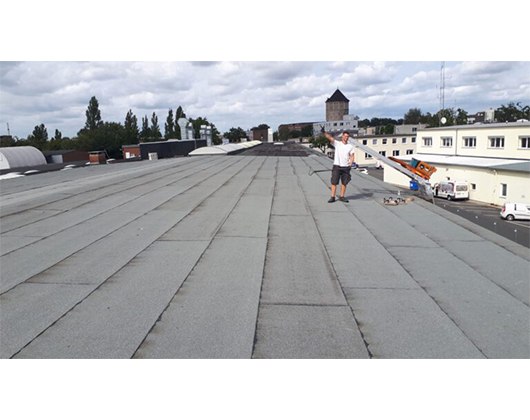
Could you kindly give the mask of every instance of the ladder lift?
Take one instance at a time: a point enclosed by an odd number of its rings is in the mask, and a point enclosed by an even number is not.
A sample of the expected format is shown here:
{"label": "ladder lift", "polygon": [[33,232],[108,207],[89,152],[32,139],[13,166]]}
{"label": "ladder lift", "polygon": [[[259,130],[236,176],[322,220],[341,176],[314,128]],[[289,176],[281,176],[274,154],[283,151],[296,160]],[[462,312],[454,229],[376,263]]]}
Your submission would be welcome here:
{"label": "ladder lift", "polygon": [[354,138],[350,137],[350,142],[357,148],[368,154],[374,158],[379,160],[402,173],[411,179],[410,184],[411,190],[417,190],[420,196],[425,199],[434,203],[434,194],[429,180],[432,174],[437,171],[435,167],[424,162],[413,159],[411,160],[410,164],[394,157],[388,157],[384,156],[367,146],[360,143]]}

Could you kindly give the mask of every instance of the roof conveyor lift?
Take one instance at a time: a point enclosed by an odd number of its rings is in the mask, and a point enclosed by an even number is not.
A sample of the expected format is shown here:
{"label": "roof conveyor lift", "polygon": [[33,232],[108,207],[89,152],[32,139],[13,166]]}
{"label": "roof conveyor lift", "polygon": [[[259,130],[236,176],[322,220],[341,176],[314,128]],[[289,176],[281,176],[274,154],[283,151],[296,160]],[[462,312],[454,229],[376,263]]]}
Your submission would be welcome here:
{"label": "roof conveyor lift", "polygon": [[367,146],[350,137],[350,142],[356,147],[368,154],[402,173],[411,179],[411,190],[418,190],[420,196],[426,200],[434,202],[434,194],[429,180],[431,175],[437,171],[435,167],[424,162],[412,159],[410,164],[394,157],[388,157],[384,156]]}

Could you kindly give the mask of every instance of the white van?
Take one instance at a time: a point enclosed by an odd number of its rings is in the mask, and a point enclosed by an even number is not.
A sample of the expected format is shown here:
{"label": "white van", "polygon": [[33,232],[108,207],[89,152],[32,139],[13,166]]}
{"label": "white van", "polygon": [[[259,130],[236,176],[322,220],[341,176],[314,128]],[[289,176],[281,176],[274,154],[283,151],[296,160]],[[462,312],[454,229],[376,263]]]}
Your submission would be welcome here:
{"label": "white van", "polygon": [[444,180],[438,183],[434,184],[433,189],[435,197],[444,197],[448,200],[463,199],[469,199],[469,188],[467,182],[463,181]]}
{"label": "white van", "polygon": [[530,220],[530,205],[521,203],[505,203],[502,208],[500,215],[502,218],[511,221],[516,219],[521,220]]}

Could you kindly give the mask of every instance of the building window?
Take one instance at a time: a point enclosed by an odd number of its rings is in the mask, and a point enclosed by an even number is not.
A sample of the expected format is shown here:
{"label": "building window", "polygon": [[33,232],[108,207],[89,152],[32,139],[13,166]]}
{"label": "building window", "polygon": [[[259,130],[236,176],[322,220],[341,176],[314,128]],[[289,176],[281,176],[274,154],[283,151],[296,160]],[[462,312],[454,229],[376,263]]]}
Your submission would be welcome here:
{"label": "building window", "polygon": [[392,156],[399,156],[399,152],[401,151],[397,150],[393,150],[392,154],[394,155]]}
{"label": "building window", "polygon": [[337,125],[336,121],[334,124],[333,122],[333,126],[337,126]]}
{"label": "building window", "polygon": [[524,137],[520,137],[519,140],[519,148],[522,149],[530,149],[530,136],[526,136]]}
{"label": "building window", "polygon": [[367,145],[367,140],[363,140],[363,145]]}
{"label": "building window", "polygon": [[396,144],[397,143],[397,139],[395,138],[392,139],[392,144]]}
{"label": "building window", "polygon": [[476,148],[476,137],[464,137],[463,140],[463,147],[466,148]]}
{"label": "building window", "polygon": [[383,139],[382,140],[382,144],[385,145],[387,144],[387,139],[385,138]]}
{"label": "building window", "polygon": [[340,126],[343,126],[344,125],[342,121],[340,124]]}
{"label": "building window", "polygon": [[412,155],[414,151],[412,150],[414,149],[407,149],[406,152],[407,155]]}
{"label": "building window", "polygon": [[366,160],[371,159],[373,158],[370,154],[366,153],[365,154],[365,159],[368,159]]}
{"label": "building window", "polygon": [[417,131],[417,127],[412,127],[412,133],[416,133]]}
{"label": "building window", "polygon": [[424,137],[422,138],[423,140],[423,145],[426,147],[431,147],[432,145],[432,137]]}
{"label": "building window", "polygon": [[402,138],[402,144],[406,144],[407,140],[406,142],[407,139],[406,138]]}
{"label": "building window", "polygon": [[372,142],[373,145],[377,145],[377,139],[373,139]]}
{"label": "building window", "polygon": [[386,151],[380,151],[379,154],[383,156],[386,156]]}
{"label": "building window", "polygon": [[471,190],[476,190],[476,184],[475,183],[471,183]]}
{"label": "building window", "polygon": [[504,148],[504,137],[489,137],[489,148]]}
{"label": "building window", "polygon": [[452,137],[441,137],[441,147],[452,147]]}
{"label": "building window", "polygon": [[416,137],[412,137],[411,139],[411,143],[416,143]]}
{"label": "building window", "polygon": [[500,184],[501,188],[501,192],[500,197],[506,197],[507,195],[507,184],[503,183]]}

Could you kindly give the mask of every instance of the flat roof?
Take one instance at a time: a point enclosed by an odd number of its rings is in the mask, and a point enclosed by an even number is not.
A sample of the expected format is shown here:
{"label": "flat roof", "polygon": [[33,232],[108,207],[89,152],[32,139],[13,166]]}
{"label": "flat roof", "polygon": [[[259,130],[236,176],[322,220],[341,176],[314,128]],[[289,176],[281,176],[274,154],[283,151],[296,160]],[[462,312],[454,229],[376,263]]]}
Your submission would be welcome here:
{"label": "flat roof", "polygon": [[421,131],[450,130],[459,129],[486,129],[505,128],[509,128],[526,127],[530,128],[530,121],[525,121],[523,122],[515,122],[493,123],[480,123],[460,125],[449,126],[443,127],[434,127],[418,129],[418,132]]}
{"label": "flat roof", "polygon": [[500,169],[509,171],[530,172],[530,160],[493,158],[449,155],[427,154],[414,153],[416,154],[401,156],[399,158],[407,161],[413,158],[419,160],[435,164],[443,164],[459,166],[481,167],[483,168]]}
{"label": "flat roof", "polygon": [[331,160],[322,155],[258,155],[258,147],[234,156],[203,156],[91,166],[1,181],[0,297],[1,301],[0,356],[4,358],[114,358],[213,359],[264,358],[268,359],[381,358],[530,358],[529,250],[498,235],[418,198],[407,204],[387,207],[382,199],[396,193],[395,187],[354,170],[346,195],[350,202],[328,203]]}

